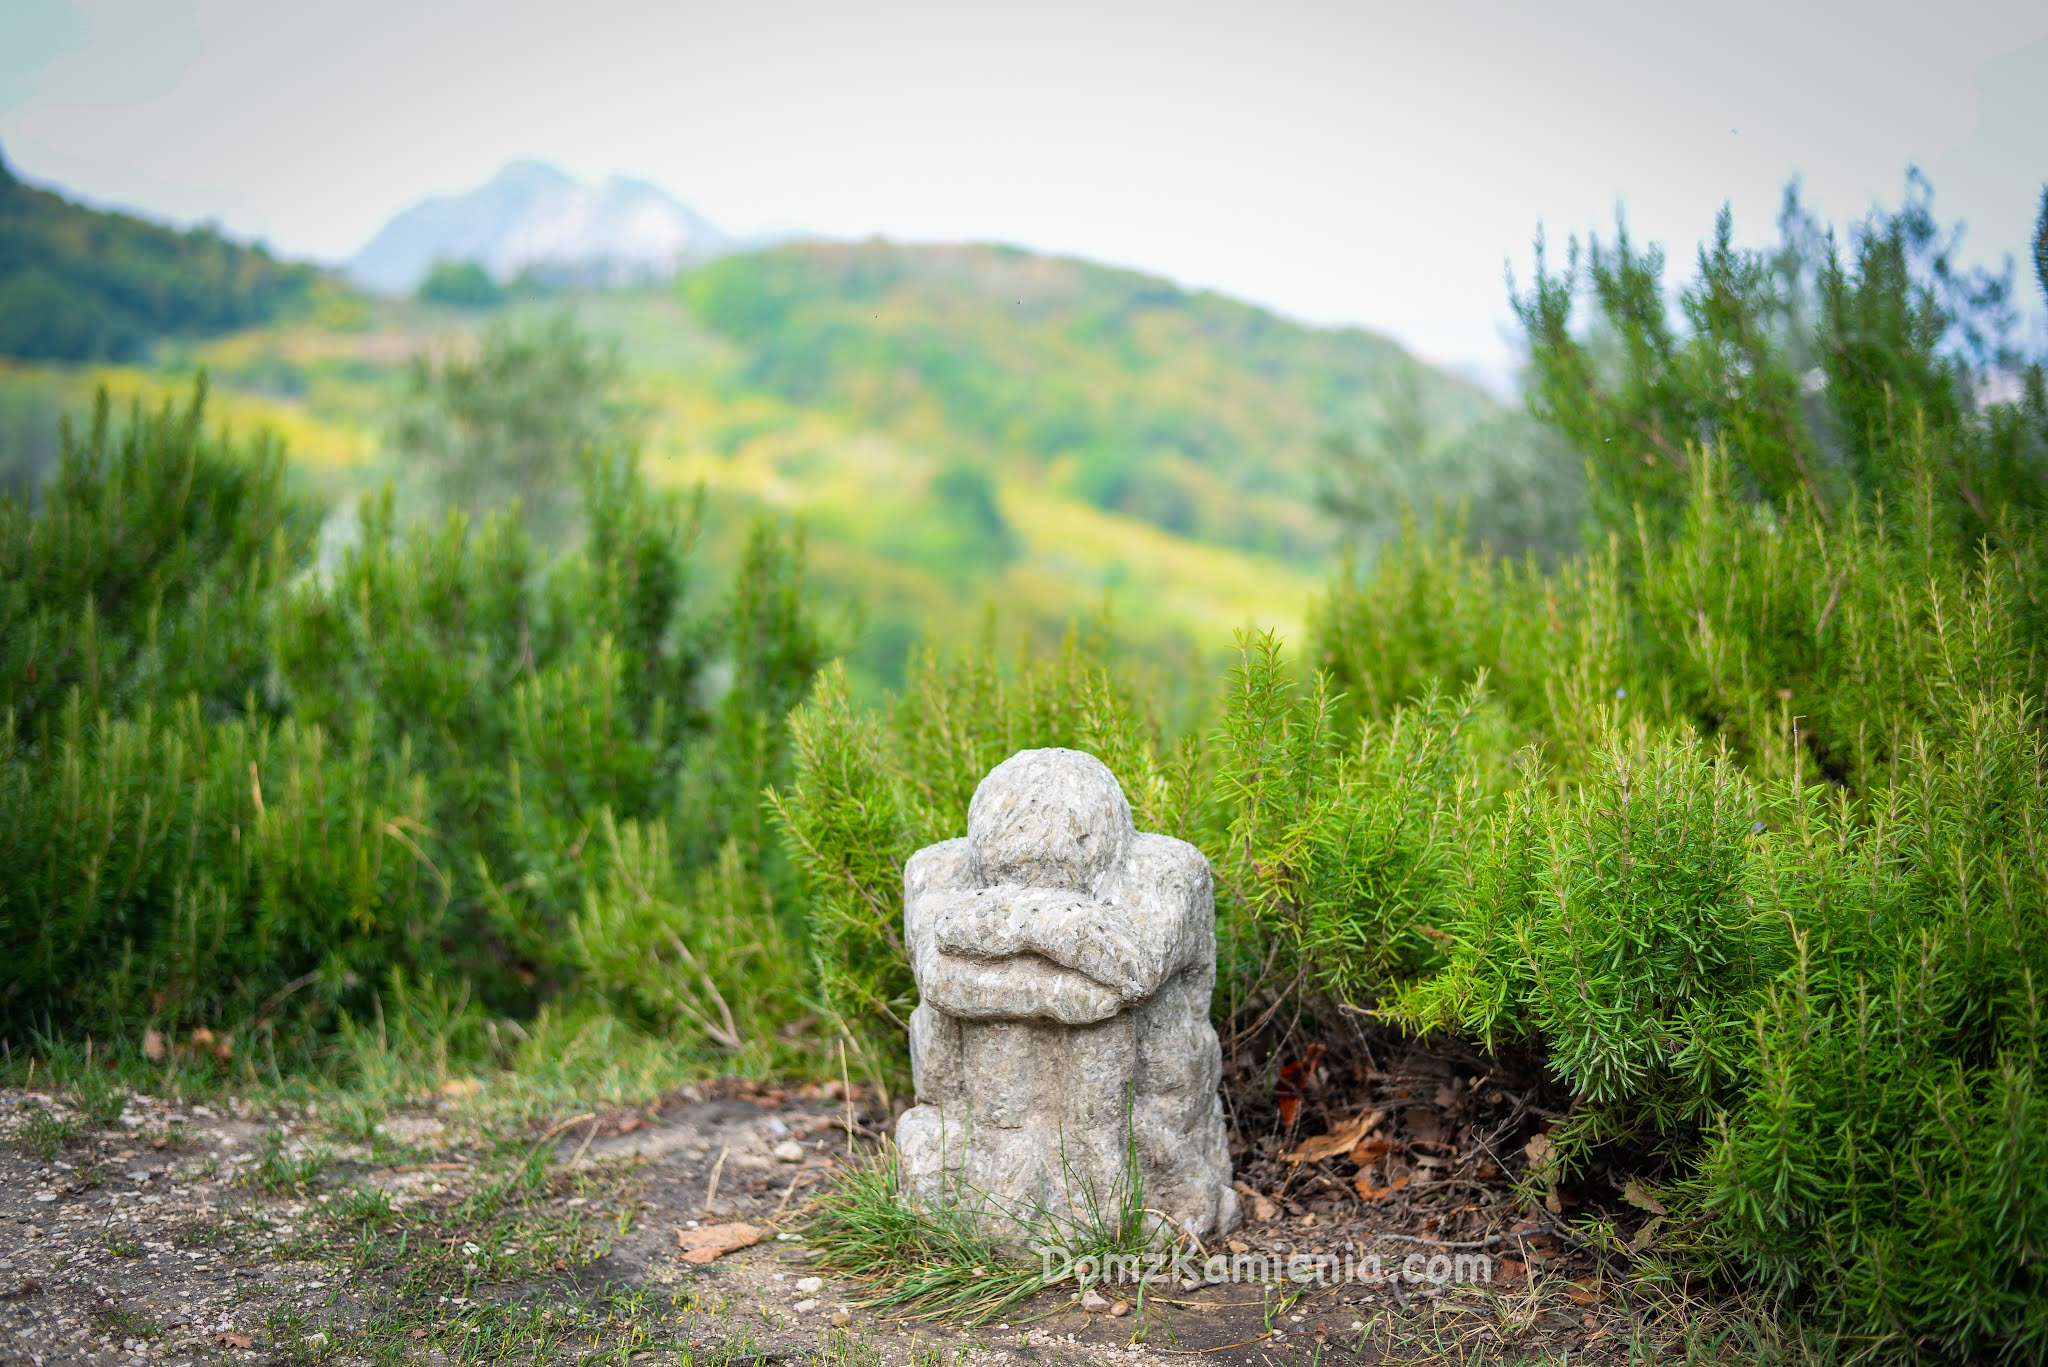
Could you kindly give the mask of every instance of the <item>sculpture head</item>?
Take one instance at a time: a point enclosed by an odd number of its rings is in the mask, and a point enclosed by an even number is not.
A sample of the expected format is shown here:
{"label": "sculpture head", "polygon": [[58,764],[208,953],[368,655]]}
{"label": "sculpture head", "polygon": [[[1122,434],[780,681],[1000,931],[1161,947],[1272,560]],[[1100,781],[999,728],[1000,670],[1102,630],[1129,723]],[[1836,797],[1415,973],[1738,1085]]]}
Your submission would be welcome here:
{"label": "sculpture head", "polygon": [[1106,876],[1121,866],[1136,835],[1130,809],[1115,776],[1101,761],[1083,752],[1059,748],[1023,750],[993,769],[978,786],[968,809],[968,841],[984,883],[1059,888],[1091,896]]}

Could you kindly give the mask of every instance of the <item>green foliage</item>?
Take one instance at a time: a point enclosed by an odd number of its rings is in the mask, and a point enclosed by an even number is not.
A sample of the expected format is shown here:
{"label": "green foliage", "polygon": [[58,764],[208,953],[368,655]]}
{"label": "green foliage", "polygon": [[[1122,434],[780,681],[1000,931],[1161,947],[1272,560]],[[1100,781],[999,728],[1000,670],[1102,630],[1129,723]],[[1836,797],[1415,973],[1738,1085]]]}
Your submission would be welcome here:
{"label": "green foliage", "polygon": [[322,286],[314,268],[275,261],[263,247],[233,244],[209,226],[180,232],[126,214],[94,211],[24,183],[0,160],[0,355],[65,361],[134,358],[158,335],[217,333],[257,323],[309,302]]}
{"label": "green foliage", "polygon": [[735,996],[763,990],[745,1015],[751,1040],[794,1012],[779,924],[734,921],[787,877],[763,832],[756,796],[786,764],[783,717],[830,649],[803,604],[801,552],[764,522],[730,591],[691,591],[688,570],[702,505],[649,490],[630,461],[587,451],[580,465],[586,530],[577,552],[541,562],[515,514],[399,526],[389,490],[357,511],[353,540],[326,569],[314,564],[316,510],[287,484],[275,445],[206,438],[200,397],[186,410],[136,416],[116,435],[103,406],[87,440],[70,442],[40,508],[0,502],[0,854],[13,874],[0,889],[0,941],[13,964],[0,1005],[5,1028],[122,1035],[206,1024],[285,1031],[377,1007],[372,992],[411,977],[472,982],[486,1008],[524,1010],[563,990],[618,994],[621,1008],[727,1048],[730,1032],[692,1030],[684,999],[657,999],[629,963],[697,955]]}
{"label": "green foliage", "polygon": [[118,433],[103,396],[84,435],[65,432],[58,468],[33,513],[20,499],[0,503],[0,707],[10,712],[25,741],[37,742],[75,689],[86,717],[106,707],[125,713],[148,704],[165,711],[195,694],[210,715],[239,708],[264,679],[262,607],[311,552],[319,511],[288,482],[282,451],[262,437],[241,451],[203,431],[203,383],[188,407],[132,416]]}
{"label": "green foliage", "polygon": [[2032,252],[2037,279],[2043,294],[2044,303],[2048,303],[2048,187],[2044,187]]}
{"label": "green foliage", "polygon": [[[806,992],[802,957],[757,872],[746,867],[737,841],[727,841],[714,864],[698,868],[683,887],[661,826],[617,825],[606,811],[601,834],[610,852],[603,884],[588,889],[584,909],[570,925],[585,979],[630,1016],[665,1027],[682,1021],[724,1051],[766,1053],[776,1027],[786,1022],[786,1006]],[[736,989],[730,1001],[720,983]]]}
{"label": "green foliage", "polygon": [[1477,682],[1454,706],[1431,694],[1358,732],[1346,733],[1325,675],[1304,691],[1288,676],[1271,633],[1244,643],[1219,736],[1215,789],[1229,821],[1216,870],[1233,910],[1277,931],[1292,962],[1276,965],[1284,975],[1352,1000],[1370,1000],[1387,984],[1422,973],[1436,961],[1434,922],[1457,871],[1459,833],[1473,813],[1479,778],[1465,747],[1483,691]]}
{"label": "green foliage", "polygon": [[[1531,345],[1530,411],[1563,435],[1589,464],[1595,514],[1611,529],[1630,532],[1640,511],[1661,526],[1684,506],[1704,451],[1718,451],[1738,496],[1781,506],[1811,503],[1827,514],[1878,495],[1901,500],[1920,480],[1920,440],[1931,437],[1946,446],[1940,498],[1963,536],[2009,540],[2040,511],[2043,455],[2038,438],[2005,421],[1966,422],[1973,376],[1991,365],[2019,368],[2008,341],[2010,280],[1956,267],[1953,242],[1934,217],[1927,183],[1915,175],[1898,213],[1875,212],[1854,230],[1846,247],[1818,226],[1788,189],[1774,251],[1734,247],[1732,217],[1725,208],[1680,300],[1683,325],[1669,317],[1660,249],[1638,249],[1620,226],[1612,243],[1570,241],[1563,271],[1552,274],[1539,237],[1535,281],[1514,303]],[[1589,295],[1596,313],[1591,330],[1577,329],[1578,304]]]}
{"label": "green foliage", "polygon": [[539,323],[495,322],[484,331],[474,356],[454,354],[436,361],[424,352],[414,360],[390,437],[402,461],[423,476],[450,506],[477,514],[519,498],[531,524],[550,539],[564,531],[572,511],[577,462],[584,450],[630,448],[638,417],[620,392],[621,364],[615,350],[598,343],[564,312]]}
{"label": "green foliage", "polygon": [[1448,961],[1438,973],[1410,984],[1394,1014],[1423,1029],[1452,1025],[1492,1046],[1533,1038],[1547,1045],[1552,1068],[1571,1083],[1583,1105],[1558,1140],[1582,1146],[1588,1139],[1692,1137],[1730,1102],[1746,1077],[1749,1025],[1764,989],[1790,963],[1790,939],[1782,919],[1761,905],[1760,797],[1727,754],[1708,752],[1691,733],[1653,741],[1641,723],[1609,732],[1585,781],[1558,792],[1539,771],[1526,771],[1474,838],[1444,906]]}
{"label": "green foliage", "polygon": [[[1774,256],[1734,250],[1725,215],[1675,325],[1664,316],[1660,256],[1622,241],[1590,252],[1596,328],[1574,330],[1575,266],[1518,301],[1535,356],[1531,405],[1585,454],[1605,542],[1551,572],[1469,551],[1455,532],[1411,530],[1363,575],[1348,566],[1317,613],[1315,656],[1348,696],[1331,725],[1367,741],[1412,698],[1486,679],[1498,763],[1480,762],[1457,853],[1418,911],[1441,957],[1392,971],[1342,934],[1400,904],[1381,897],[1346,911],[1313,937],[1317,967],[1349,996],[1375,984],[1395,1020],[1540,1048],[1580,1100],[1555,1138],[1568,1169],[1593,1157],[1669,1181],[1676,1253],[1700,1268],[1752,1278],[1841,1330],[1906,1353],[2038,1357],[2048,1339],[2038,1255],[2048,1114],[2040,1105],[2040,985],[2048,980],[2048,864],[2041,859],[2044,650],[2039,512],[2048,496],[2048,407],[2036,364],[2018,401],[1976,405],[1985,370],[2023,368],[1991,335],[2001,290],[1952,271],[1923,199],[1862,225],[1851,252],[1804,250],[1818,236],[1789,205],[1787,247]],[[1303,745],[1273,751],[1280,815],[1319,835],[1343,823],[1315,812],[1319,763]],[[1256,721],[1260,691],[1246,688],[1235,712]]]}
{"label": "green foliage", "polygon": [[1958,1357],[1995,1351],[2023,1360],[2048,1350],[2048,1289],[2038,1255],[2039,1230],[2048,1214],[2048,1110],[2043,1104],[2044,984],[2048,984],[2048,865],[2042,862],[2044,736],[2037,701],[2008,694],[1963,702],[1947,743],[1918,738],[1898,762],[1896,782],[1860,808],[1795,783],[1780,800],[1782,832],[1769,839],[1758,911],[1786,924],[1797,960],[1775,978],[1751,1018],[1745,1093],[1707,1145],[1695,1187],[1718,1241],[1708,1250],[1768,1286],[1806,1299],[1830,1322]]}
{"label": "green foliage", "polygon": [[963,566],[998,568],[1016,557],[1020,548],[1016,534],[1001,512],[994,483],[985,471],[970,465],[954,464],[941,471],[932,481],[932,491],[942,511],[944,532],[950,544],[943,548],[941,556]]}
{"label": "green foliage", "polygon": [[1424,367],[1413,363],[1395,370],[1387,386],[1382,413],[1358,430],[1334,430],[1324,436],[1316,477],[1316,502],[1339,524],[1353,548],[1369,554],[1400,535],[1418,507],[1455,515],[1460,525],[1460,538],[1516,561],[1530,554],[1549,564],[1579,548],[1585,501],[1584,475],[1573,452],[1551,432],[1524,415],[1500,414],[1461,426],[1447,423],[1430,408],[1422,378]]}
{"label": "green foliage", "polygon": [[506,292],[483,266],[473,261],[435,263],[418,288],[417,297],[423,302],[465,309],[488,309],[505,303]]}

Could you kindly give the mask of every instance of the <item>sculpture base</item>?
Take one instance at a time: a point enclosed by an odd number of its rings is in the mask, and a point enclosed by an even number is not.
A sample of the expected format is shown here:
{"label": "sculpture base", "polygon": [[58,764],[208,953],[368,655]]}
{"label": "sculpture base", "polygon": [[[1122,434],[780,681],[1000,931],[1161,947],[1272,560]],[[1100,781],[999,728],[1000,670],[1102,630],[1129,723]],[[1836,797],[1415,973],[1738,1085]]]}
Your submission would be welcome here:
{"label": "sculpture base", "polygon": [[895,1131],[903,1198],[927,1209],[948,1206],[971,1211],[983,1232],[1016,1251],[1037,1238],[1078,1242],[1098,1231],[1114,1231],[1129,1214],[1150,1227],[1205,1240],[1236,1228],[1239,1219],[1237,1194],[1232,1190],[1225,1129],[1219,1101],[1212,1097],[1206,1124],[1161,1125],[1168,1117],[1142,1098],[1122,1126],[1076,1133],[1055,1125],[1003,1127],[976,1122],[969,1106],[919,1105],[903,1113]]}

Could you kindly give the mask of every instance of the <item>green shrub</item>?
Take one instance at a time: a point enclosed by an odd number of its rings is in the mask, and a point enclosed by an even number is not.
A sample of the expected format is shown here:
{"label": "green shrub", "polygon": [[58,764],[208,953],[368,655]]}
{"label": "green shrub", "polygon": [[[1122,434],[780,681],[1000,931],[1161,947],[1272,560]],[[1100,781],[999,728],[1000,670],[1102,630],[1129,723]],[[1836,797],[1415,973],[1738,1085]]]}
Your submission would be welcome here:
{"label": "green shrub", "polygon": [[1217,741],[1216,793],[1227,827],[1209,842],[1227,915],[1277,934],[1288,961],[1273,960],[1284,976],[1356,1001],[1373,1001],[1384,986],[1423,972],[1438,960],[1436,923],[1457,873],[1462,829],[1474,818],[1480,778],[1466,748],[1483,696],[1478,682],[1450,706],[1433,693],[1353,732],[1342,726],[1326,675],[1303,691],[1283,664],[1276,637],[1265,634],[1244,642]]}
{"label": "green shrub", "polygon": [[[1573,280],[1543,275],[1522,307],[1537,361],[1532,405],[1585,453],[1605,538],[1550,575],[1467,552],[1453,537],[1412,532],[1365,577],[1347,571],[1316,618],[1317,656],[1351,694],[1356,726],[1399,715],[1404,699],[1485,678],[1512,741],[1528,747],[1515,782],[1480,782],[1460,866],[1419,916],[1436,927],[1443,957],[1397,973],[1388,1013],[1411,1026],[1535,1044],[1580,1099],[1556,1139],[1568,1171],[1593,1157],[1667,1183],[1680,1256],[1769,1286],[1836,1328],[1902,1353],[2036,1359],[2048,1344],[2039,1232],[2048,1199],[2048,1113],[2040,1102],[2041,983],[2048,982],[2048,863],[2042,859],[2044,633],[2040,509],[2048,505],[2048,409],[2039,365],[2028,368],[2018,402],[1972,406],[1978,364],[2018,365],[1968,336],[1997,293],[1957,279],[1936,252],[1923,204],[1865,225],[1846,259],[1829,246],[1809,273],[1791,244],[1776,262],[1732,250],[1725,223],[1685,298],[1686,328],[1665,322],[1657,256],[1620,245],[1591,259],[1596,337],[1572,330]],[[1347,911],[1315,936],[1317,963],[1349,994],[1384,970],[1369,950],[1386,898]],[[1277,753],[1274,789],[1313,792],[1314,763]],[[1324,829],[1305,797],[1286,813]]]}
{"label": "green shrub", "polygon": [[[729,993],[795,1015],[785,953],[742,953],[718,890],[737,881],[768,896],[788,882],[777,845],[764,839],[758,796],[787,763],[783,717],[831,648],[804,605],[801,551],[770,523],[759,524],[734,584],[690,590],[690,552],[702,506],[650,491],[629,459],[588,450],[580,461],[585,527],[578,551],[544,562],[511,511],[474,526],[462,515],[401,527],[390,492],[361,504],[351,544],[325,569],[313,563],[319,511],[290,484],[274,444],[207,438],[200,394],[186,411],[134,416],[117,436],[103,404],[87,436],[71,441],[39,507],[0,501],[0,824],[0,945],[16,967],[0,992],[0,1028],[139,1038],[144,1027],[257,1027],[309,1042],[300,1027],[373,1014],[392,975],[473,985],[484,1010],[524,1012],[561,991],[632,991],[606,968],[702,940]],[[700,872],[718,880],[655,924],[598,914],[625,887],[689,887]],[[757,945],[776,946],[783,926],[756,928]],[[718,1040],[670,1011],[687,1037]],[[598,945],[599,927],[630,942]]]}

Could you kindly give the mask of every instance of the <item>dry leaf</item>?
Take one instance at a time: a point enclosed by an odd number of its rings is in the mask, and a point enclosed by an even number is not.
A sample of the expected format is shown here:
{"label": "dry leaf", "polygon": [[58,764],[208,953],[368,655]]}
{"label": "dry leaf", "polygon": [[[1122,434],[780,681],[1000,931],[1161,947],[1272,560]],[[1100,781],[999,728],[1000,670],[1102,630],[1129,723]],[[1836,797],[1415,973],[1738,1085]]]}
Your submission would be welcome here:
{"label": "dry leaf", "polygon": [[146,1059],[152,1062],[162,1062],[166,1055],[166,1044],[161,1032],[152,1027],[145,1031],[142,1048]]}
{"label": "dry leaf", "polygon": [[254,1343],[251,1336],[233,1331],[220,1332],[214,1337],[223,1346],[230,1349],[250,1349]]}
{"label": "dry leaf", "polygon": [[1275,1086],[1275,1099],[1283,1126],[1291,1129],[1299,1114],[1303,1092],[1315,1075],[1325,1052],[1325,1046],[1319,1043],[1312,1043],[1294,1060],[1282,1066]]}
{"label": "dry leaf", "polygon": [[1562,1204],[1556,1182],[1561,1173],[1561,1160],[1554,1143],[1547,1135],[1539,1133],[1531,1137],[1524,1148],[1528,1174],[1545,1187],[1544,1207],[1554,1215],[1562,1213]]}
{"label": "dry leaf", "polygon": [[1239,1195],[1244,1216],[1248,1223],[1259,1224],[1270,1222],[1278,1216],[1278,1207],[1272,1200],[1243,1182],[1235,1182],[1233,1187]]}
{"label": "dry leaf", "polygon": [[736,1222],[710,1225],[696,1230],[678,1230],[677,1235],[685,1263],[706,1264],[728,1253],[758,1244],[768,1232],[762,1227]]}
{"label": "dry leaf", "polygon": [[1321,1161],[1352,1149],[1385,1118],[1383,1112],[1376,1110],[1361,1115],[1326,1134],[1307,1139],[1294,1149],[1283,1155],[1285,1161],[1295,1164]]}
{"label": "dry leaf", "polygon": [[463,1098],[475,1096],[481,1091],[480,1081],[470,1077],[450,1078],[440,1086],[439,1091],[442,1096],[452,1098]]}
{"label": "dry leaf", "polygon": [[1623,1199],[1633,1206],[1659,1216],[1668,1214],[1666,1207],[1638,1179],[1630,1178],[1625,1184],[1623,1190]]}
{"label": "dry leaf", "polygon": [[1354,1146],[1349,1155],[1349,1162],[1362,1169],[1383,1157],[1394,1149],[1393,1141],[1385,1136],[1369,1136],[1362,1139]]}
{"label": "dry leaf", "polygon": [[1361,1198],[1376,1202],[1384,1199],[1408,1185],[1412,1179],[1412,1174],[1405,1174],[1395,1179],[1384,1187],[1376,1188],[1372,1186],[1368,1175],[1360,1174],[1354,1183]]}
{"label": "dry leaf", "polygon": [[1654,1216],[1641,1227],[1630,1242],[1629,1247],[1632,1252],[1641,1253],[1649,1247],[1664,1221],[1664,1216]]}
{"label": "dry leaf", "polygon": [[1597,1291],[1589,1287],[1584,1283],[1573,1283],[1564,1288],[1565,1294],[1575,1305],[1584,1306],[1591,1305],[1597,1302],[1599,1298]]}
{"label": "dry leaf", "polygon": [[1520,1260],[1511,1258],[1502,1258],[1495,1265],[1496,1280],[1504,1282],[1518,1281],[1526,1277],[1526,1264]]}

